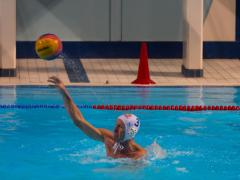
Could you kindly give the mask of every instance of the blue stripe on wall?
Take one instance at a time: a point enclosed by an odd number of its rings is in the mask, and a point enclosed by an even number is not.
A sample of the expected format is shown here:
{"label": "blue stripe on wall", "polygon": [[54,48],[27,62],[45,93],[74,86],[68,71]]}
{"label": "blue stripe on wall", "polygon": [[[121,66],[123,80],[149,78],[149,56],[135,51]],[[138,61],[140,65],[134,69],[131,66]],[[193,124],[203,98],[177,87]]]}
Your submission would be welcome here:
{"label": "blue stripe on wall", "polygon": [[[139,58],[140,44],[139,42],[63,42],[64,56],[67,58]],[[206,59],[231,59],[240,57],[240,43],[236,42],[204,42],[203,49],[203,57]],[[148,52],[150,58],[167,58],[171,59],[178,58],[182,58],[183,47],[182,42],[148,42]],[[17,58],[38,58],[34,50],[34,42],[17,42]]]}
{"label": "blue stripe on wall", "polygon": [[240,56],[240,44],[237,42],[204,42],[203,49],[203,55],[204,59],[238,59]]}
{"label": "blue stripe on wall", "polygon": [[[66,57],[71,58],[138,58],[140,49],[140,42],[63,42],[63,48],[64,52],[63,53]],[[148,50],[150,58],[182,58],[182,42],[148,42]],[[34,42],[24,41],[17,41],[17,58],[38,58],[34,50]]]}

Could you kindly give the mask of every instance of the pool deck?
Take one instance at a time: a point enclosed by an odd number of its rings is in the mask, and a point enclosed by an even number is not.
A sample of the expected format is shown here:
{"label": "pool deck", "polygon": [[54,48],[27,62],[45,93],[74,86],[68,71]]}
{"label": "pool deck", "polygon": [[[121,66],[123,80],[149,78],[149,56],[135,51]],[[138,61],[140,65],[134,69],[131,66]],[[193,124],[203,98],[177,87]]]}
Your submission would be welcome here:
{"label": "pool deck", "polygon": [[[69,74],[71,70],[67,72],[63,60],[59,59],[52,61],[47,61],[36,59],[17,59],[17,77],[0,77],[0,85],[48,85],[47,79],[54,75],[60,77],[66,85],[89,86],[136,86],[130,83],[136,79],[137,75],[139,59],[85,59],[77,60],[82,67],[85,77],[82,81],[78,82],[70,81]],[[240,59],[218,59],[204,60],[204,77],[200,78],[186,78],[181,73],[182,59],[149,59],[149,66],[151,77],[156,83],[154,86],[240,86]]]}

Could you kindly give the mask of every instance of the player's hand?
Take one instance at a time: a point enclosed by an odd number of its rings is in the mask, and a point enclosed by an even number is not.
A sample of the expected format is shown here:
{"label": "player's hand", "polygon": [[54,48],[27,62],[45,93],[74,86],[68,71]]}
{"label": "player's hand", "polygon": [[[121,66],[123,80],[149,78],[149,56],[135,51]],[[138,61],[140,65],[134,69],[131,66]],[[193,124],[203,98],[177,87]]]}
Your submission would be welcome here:
{"label": "player's hand", "polygon": [[63,83],[58,77],[54,76],[53,76],[49,78],[48,81],[49,82],[51,83],[59,89],[65,89],[65,87]]}

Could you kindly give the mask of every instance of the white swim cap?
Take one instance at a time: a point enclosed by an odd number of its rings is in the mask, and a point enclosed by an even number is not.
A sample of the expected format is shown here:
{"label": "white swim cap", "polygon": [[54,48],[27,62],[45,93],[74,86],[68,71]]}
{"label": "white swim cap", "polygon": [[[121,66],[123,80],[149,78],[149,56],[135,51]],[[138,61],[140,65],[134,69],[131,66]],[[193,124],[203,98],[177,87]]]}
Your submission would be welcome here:
{"label": "white swim cap", "polygon": [[124,122],[125,128],[125,134],[124,138],[123,142],[124,141],[134,138],[140,127],[140,122],[136,116],[132,114],[126,114],[119,116],[118,119],[122,120],[123,124]]}

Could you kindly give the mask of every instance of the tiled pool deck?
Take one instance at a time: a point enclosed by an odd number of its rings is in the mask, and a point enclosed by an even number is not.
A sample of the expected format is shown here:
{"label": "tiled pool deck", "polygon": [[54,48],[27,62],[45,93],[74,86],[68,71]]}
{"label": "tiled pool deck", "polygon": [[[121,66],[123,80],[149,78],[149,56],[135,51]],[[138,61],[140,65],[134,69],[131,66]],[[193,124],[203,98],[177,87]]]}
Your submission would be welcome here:
{"label": "tiled pool deck", "polygon": [[[83,67],[79,69],[75,69],[75,72],[66,69],[66,59],[65,61],[65,66],[63,60],[59,59],[52,61],[47,61],[36,59],[17,59],[17,77],[0,77],[0,85],[48,85],[47,79],[51,76],[56,75],[67,85],[76,85],[99,86],[107,85],[108,86],[132,86],[131,81],[136,80],[139,60],[137,59],[88,59],[74,60]],[[186,78],[181,73],[182,59],[149,59],[149,67],[152,80],[156,82],[155,86],[240,86],[240,60],[238,59],[204,60],[204,77],[200,78]],[[74,73],[81,77],[84,76],[84,78],[73,81],[74,77]],[[74,63],[69,66],[75,67]]]}

